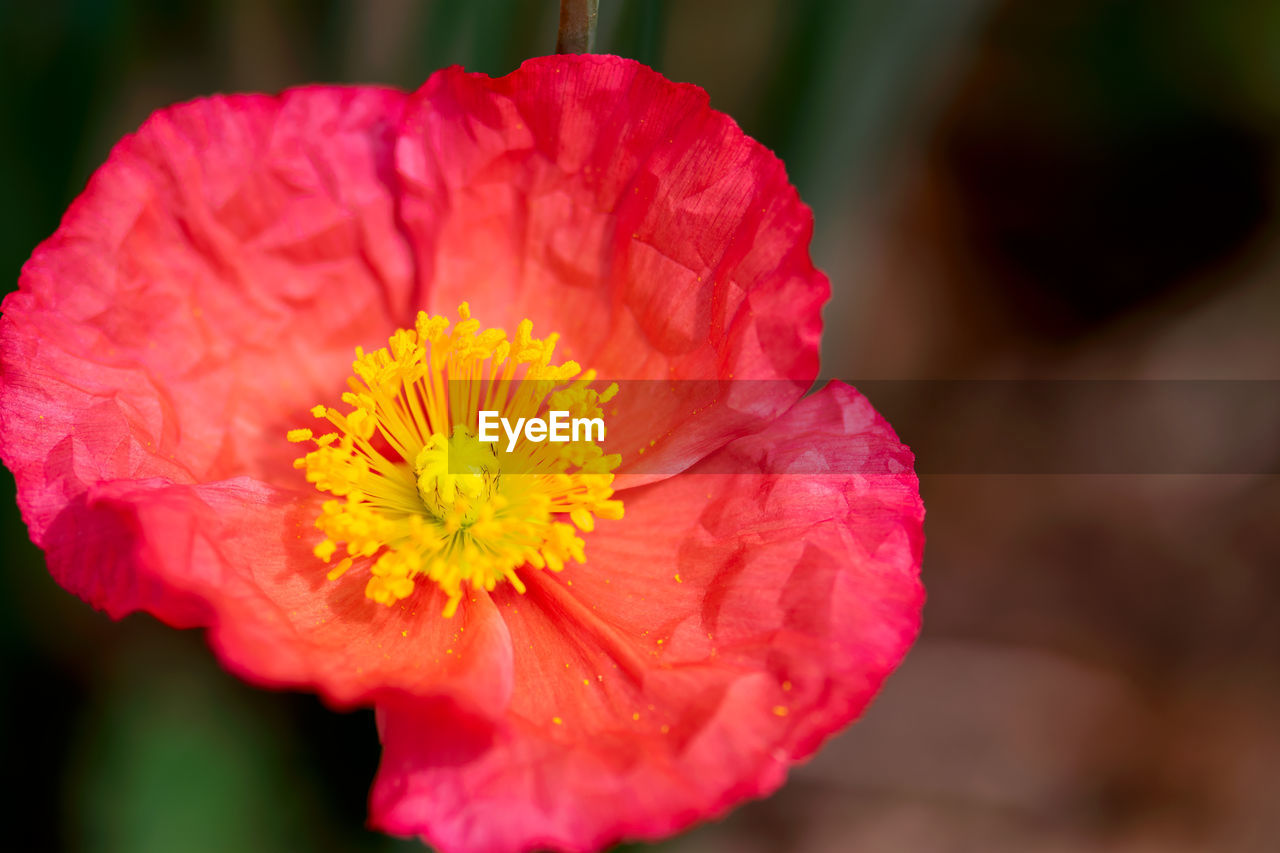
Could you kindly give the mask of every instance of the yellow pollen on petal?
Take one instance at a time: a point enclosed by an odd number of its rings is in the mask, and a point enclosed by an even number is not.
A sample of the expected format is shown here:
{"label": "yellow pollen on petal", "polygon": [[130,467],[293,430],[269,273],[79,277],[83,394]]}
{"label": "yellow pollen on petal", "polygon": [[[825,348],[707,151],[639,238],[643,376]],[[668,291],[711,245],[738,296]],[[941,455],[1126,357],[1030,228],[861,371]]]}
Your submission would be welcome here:
{"label": "yellow pollen on petal", "polygon": [[520,437],[511,448],[504,427],[496,429],[498,440],[481,441],[480,411],[496,412],[510,424],[564,410],[572,418],[602,418],[602,406],[617,393],[617,386],[594,388],[595,373],[572,362],[552,364],[557,335],[534,338],[530,321],[521,321],[513,337],[500,329],[483,329],[463,302],[457,323],[420,311],[413,327],[393,332],[386,347],[368,353],[357,347],[352,373],[340,398],[346,409],[316,404],[310,414],[332,426],[333,430],[292,429],[286,433],[290,442],[312,442],[313,448],[294,463],[310,483],[328,495],[314,524],[324,537],[314,548],[315,557],[327,563],[341,552],[343,559],[326,574],[331,581],[354,569],[362,573],[366,598],[390,606],[434,585],[445,593],[443,616],[452,617],[465,598],[508,582],[518,594],[526,590],[520,572],[563,569],[568,563],[584,563],[586,543],[579,534],[591,534],[598,521],[623,518],[623,502],[613,497],[613,471],[621,461],[590,440],[534,442]]}

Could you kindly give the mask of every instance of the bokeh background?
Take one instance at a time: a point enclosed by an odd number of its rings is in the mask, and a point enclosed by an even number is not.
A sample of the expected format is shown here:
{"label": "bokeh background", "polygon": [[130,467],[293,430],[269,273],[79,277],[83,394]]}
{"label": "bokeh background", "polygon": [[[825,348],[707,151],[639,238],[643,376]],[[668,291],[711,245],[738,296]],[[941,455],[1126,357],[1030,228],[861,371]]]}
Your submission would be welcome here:
{"label": "bokeh background", "polygon": [[[781,155],[817,221],[812,255],[832,279],[823,375],[851,379],[1280,379],[1280,263],[1275,164],[1280,145],[1280,4],[1242,0],[602,0],[598,50],[630,56],[710,91],[712,103]],[[661,845],[663,851],[1275,851],[1280,838],[1280,478],[1280,423],[1239,424],[1207,419],[1211,436],[1229,444],[1248,434],[1246,473],[1207,475],[957,475],[936,464],[921,482],[929,514],[925,576],[930,595],[922,638],[865,719],[796,771],[780,794]],[[311,696],[251,689],[218,669],[198,632],[174,632],[143,616],[113,622],[55,587],[19,521],[7,471],[0,488],[0,736],[4,744],[1,808],[6,849],[98,851],[388,851],[420,848],[361,828],[379,750],[371,713],[333,714]],[[160,106],[216,91],[271,91],[310,81],[381,82],[411,88],[448,63],[498,75],[555,46],[555,1],[229,0],[0,0],[0,277],[7,287],[116,140]],[[929,433],[1034,430],[1048,442],[1071,441],[1070,424],[1112,416],[951,398],[936,408],[921,400],[896,425],[909,444]]]}

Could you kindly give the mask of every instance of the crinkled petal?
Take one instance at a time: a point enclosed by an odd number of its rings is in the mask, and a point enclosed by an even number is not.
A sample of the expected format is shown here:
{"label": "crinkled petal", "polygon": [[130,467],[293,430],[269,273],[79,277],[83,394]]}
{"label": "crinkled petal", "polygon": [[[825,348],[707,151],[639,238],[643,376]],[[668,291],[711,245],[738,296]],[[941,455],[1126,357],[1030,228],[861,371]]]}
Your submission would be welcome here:
{"label": "crinkled petal", "polygon": [[422,251],[417,274],[433,310],[445,313],[466,300],[483,323],[511,328],[527,317],[537,330],[561,333],[559,353],[597,371],[604,379],[725,379],[790,380],[759,386],[751,405],[721,399],[653,409],[651,397],[618,398],[615,425],[639,424],[632,445],[650,447],[646,471],[677,471],[734,437],[756,431],[796,401],[817,375],[820,308],[830,289],[808,257],[813,218],[789,183],[782,163],[725,115],[710,108],[705,90],[672,82],[645,66],[619,57],[586,55],[532,58],[510,75],[495,79],[450,68],[433,76],[410,100],[396,156],[405,192],[403,221]]}
{"label": "crinkled petal", "polygon": [[391,150],[405,95],[383,88],[314,88],[267,96],[212,97],[156,112],[137,133],[120,142],[50,237],[23,267],[19,290],[5,298],[0,326],[0,454],[16,478],[23,515],[37,544],[48,545],[45,529],[64,506],[98,481],[158,477],[191,484],[247,475],[278,481],[297,477],[288,465],[297,450],[280,439],[318,399],[331,397],[346,372],[354,345],[385,336],[416,302],[409,247],[396,223]]}
{"label": "crinkled petal", "polygon": [[225,482],[189,485],[156,479],[96,483],[68,504],[48,528],[47,557],[51,573],[60,584],[116,617],[141,609],[177,626],[209,626],[211,644],[228,667],[250,680],[275,686],[311,686],[339,706],[361,705],[406,694],[418,697],[440,695],[476,709],[502,709],[513,690],[511,644],[506,625],[488,596],[475,597],[451,621],[439,618],[446,596],[435,587],[409,605],[386,608],[366,599],[363,588],[367,573],[353,570],[334,582],[326,581],[323,566],[310,551],[317,502],[243,477]]}
{"label": "crinkled petal", "polygon": [[[445,705],[386,703],[380,708],[385,753],[372,798],[373,823],[396,834],[419,835],[446,851],[592,849],[625,837],[656,838],[778,787],[790,763],[810,755],[826,737],[858,716],[918,633],[924,591],[919,582],[923,514],[911,454],[860,394],[836,384],[800,402],[768,430],[735,442],[687,473],[628,493],[627,516],[590,536],[587,564],[531,578],[527,596],[495,595],[511,633],[516,681],[508,716],[499,720],[457,715]],[[467,746],[442,736],[457,721]]]}

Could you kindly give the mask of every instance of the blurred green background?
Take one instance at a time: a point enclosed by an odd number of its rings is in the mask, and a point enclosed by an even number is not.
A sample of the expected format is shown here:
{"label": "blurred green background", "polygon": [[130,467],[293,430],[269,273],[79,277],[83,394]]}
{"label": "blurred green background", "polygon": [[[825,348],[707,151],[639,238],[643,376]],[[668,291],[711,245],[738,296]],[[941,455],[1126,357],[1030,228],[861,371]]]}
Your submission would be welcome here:
{"label": "blurred green background", "polygon": [[[778,153],[816,218],[813,258],[832,278],[823,375],[847,378],[1280,378],[1280,311],[1274,165],[1280,137],[1280,3],[1119,0],[602,0],[597,50],[639,58],[674,79],[705,86],[713,104]],[[800,770],[780,795],[662,845],[671,851],[1275,850],[1280,828],[1274,801],[1280,782],[1279,490],[1274,477],[934,477],[921,482],[930,515],[926,575],[930,593],[924,637],[866,719]],[[310,696],[253,690],[219,670],[198,633],[171,631],[142,616],[115,623],[55,587],[21,525],[5,473],[0,586],[0,727],[6,747],[3,810],[7,849],[125,851],[418,849],[361,829],[379,749],[371,713],[333,714]],[[9,284],[115,141],[163,105],[213,92],[270,91],[312,81],[379,82],[412,89],[445,64],[498,75],[555,46],[557,2],[369,0],[204,0],[1,0],[0,14],[0,268]],[[949,410],[931,421],[978,431],[998,413]],[[1262,471],[1280,459],[1279,438],[1252,449]],[[999,418],[1037,420],[1039,412],[1010,410]],[[896,424],[907,442],[925,421]]]}

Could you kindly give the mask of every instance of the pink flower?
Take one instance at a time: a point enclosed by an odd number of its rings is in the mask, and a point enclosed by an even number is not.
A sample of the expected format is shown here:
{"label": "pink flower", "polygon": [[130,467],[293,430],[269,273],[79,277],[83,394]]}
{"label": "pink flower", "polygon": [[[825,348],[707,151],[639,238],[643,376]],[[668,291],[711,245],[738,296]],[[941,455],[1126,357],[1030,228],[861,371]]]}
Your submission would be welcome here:
{"label": "pink flower", "polygon": [[[613,56],[537,58],[500,80],[445,69],[411,95],[384,89],[307,87],[269,96],[212,97],[160,111],[120,144],[27,265],[0,322],[0,452],[16,478],[22,515],[58,583],[116,618],[141,609],[177,627],[202,627],[227,668],[261,685],[313,688],[336,707],[375,705],[385,752],[370,800],[373,826],[454,850],[596,849],[622,837],[659,838],[778,787],[788,768],[861,713],[919,631],[922,510],[910,453],[858,392],[838,383],[800,400],[816,373],[819,311],[829,286],[807,257],[811,220],[775,158],[709,105],[705,93]],[[429,457],[470,415],[404,415],[409,398],[446,411],[429,378],[458,379],[465,360],[526,371],[589,368],[606,380],[769,380],[751,400],[727,396],[697,412],[618,401],[622,462],[595,451],[520,492],[492,471],[454,478]],[[390,340],[381,371],[340,404],[357,345],[373,352]],[[448,319],[463,302],[491,334]]]}

